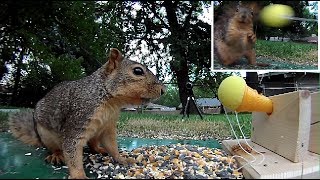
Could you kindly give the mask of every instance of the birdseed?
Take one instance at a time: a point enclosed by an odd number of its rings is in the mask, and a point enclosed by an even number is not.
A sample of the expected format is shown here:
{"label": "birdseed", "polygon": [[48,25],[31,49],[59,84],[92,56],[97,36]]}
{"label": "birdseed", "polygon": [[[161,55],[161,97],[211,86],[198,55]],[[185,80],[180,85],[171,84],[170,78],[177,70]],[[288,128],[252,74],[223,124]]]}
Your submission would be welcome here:
{"label": "birdseed", "polygon": [[107,179],[227,179],[242,179],[243,177],[242,172],[235,170],[237,167],[236,161],[230,157],[227,153],[220,149],[214,148],[201,147],[193,145],[173,144],[169,145],[141,147],[131,150],[133,151],[120,150],[120,156],[126,158],[132,162],[127,165],[123,165],[116,162],[109,155],[93,154],[88,154],[84,159],[84,166],[90,170],[94,174],[96,174],[96,178]]}

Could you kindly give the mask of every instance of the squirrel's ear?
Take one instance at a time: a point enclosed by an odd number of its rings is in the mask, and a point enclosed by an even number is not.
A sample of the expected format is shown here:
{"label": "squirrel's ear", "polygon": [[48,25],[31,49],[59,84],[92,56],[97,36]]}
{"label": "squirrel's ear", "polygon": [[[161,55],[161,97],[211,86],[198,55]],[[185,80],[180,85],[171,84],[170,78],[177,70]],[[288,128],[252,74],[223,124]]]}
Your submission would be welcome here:
{"label": "squirrel's ear", "polygon": [[106,66],[105,71],[107,75],[111,73],[114,69],[118,68],[119,64],[119,62],[121,62],[123,58],[122,54],[119,50],[115,48],[111,48],[109,54],[108,60]]}

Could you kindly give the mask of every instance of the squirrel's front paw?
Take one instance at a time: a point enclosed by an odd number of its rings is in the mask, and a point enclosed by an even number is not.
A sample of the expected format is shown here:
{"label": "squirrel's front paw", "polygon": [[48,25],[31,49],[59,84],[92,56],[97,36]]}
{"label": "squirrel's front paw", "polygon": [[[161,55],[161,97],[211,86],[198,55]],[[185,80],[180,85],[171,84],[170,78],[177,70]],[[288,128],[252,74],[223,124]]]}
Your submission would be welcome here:
{"label": "squirrel's front paw", "polygon": [[254,43],[256,42],[256,35],[252,32],[253,33],[248,33],[247,36],[250,41]]}
{"label": "squirrel's front paw", "polygon": [[52,164],[57,165],[61,164],[65,164],[64,159],[64,158],[63,154],[61,150],[56,150],[58,151],[52,152],[54,153],[50,155],[45,158],[45,162],[46,161]]}

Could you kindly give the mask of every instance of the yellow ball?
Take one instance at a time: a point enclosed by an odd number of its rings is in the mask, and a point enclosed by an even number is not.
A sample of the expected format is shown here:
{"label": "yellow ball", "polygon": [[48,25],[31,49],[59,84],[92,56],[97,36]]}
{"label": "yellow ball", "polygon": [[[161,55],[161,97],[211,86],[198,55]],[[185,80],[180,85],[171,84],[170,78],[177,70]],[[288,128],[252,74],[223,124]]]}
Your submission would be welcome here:
{"label": "yellow ball", "polygon": [[229,77],[228,77],[222,81],[218,89],[218,97],[221,103],[226,107],[232,110],[236,110],[242,102],[246,86],[246,82],[245,81],[242,77],[236,76],[231,76]]}
{"label": "yellow ball", "polygon": [[294,15],[294,11],[291,7],[287,5],[277,4],[272,4],[263,8],[261,12],[260,13],[260,18],[261,22],[265,24],[266,26],[275,27],[283,27],[289,24],[291,21],[290,19],[282,17],[282,16],[286,16],[293,17]]}

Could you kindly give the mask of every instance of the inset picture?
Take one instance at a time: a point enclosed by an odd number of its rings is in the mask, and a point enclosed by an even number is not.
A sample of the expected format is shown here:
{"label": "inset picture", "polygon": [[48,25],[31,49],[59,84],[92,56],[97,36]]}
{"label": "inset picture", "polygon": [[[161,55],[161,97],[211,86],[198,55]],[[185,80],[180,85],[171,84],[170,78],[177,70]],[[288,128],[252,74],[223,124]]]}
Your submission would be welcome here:
{"label": "inset picture", "polygon": [[213,69],[259,69],[282,70],[318,70],[318,1],[281,1],[281,4],[273,3],[269,1],[245,2],[236,1],[214,1],[214,8],[213,51]]}

